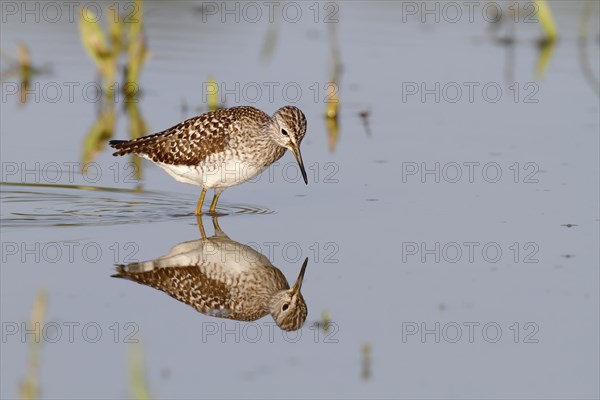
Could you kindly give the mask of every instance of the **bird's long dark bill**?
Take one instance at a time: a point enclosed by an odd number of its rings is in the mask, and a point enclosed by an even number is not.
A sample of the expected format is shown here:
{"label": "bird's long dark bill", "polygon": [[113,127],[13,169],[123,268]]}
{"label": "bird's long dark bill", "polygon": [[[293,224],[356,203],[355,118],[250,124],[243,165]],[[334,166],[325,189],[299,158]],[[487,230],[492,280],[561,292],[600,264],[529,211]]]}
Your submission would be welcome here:
{"label": "bird's long dark bill", "polygon": [[297,280],[292,290],[293,290],[293,294],[300,292],[305,272],[308,262],[308,257],[307,257],[304,262]]}
{"label": "bird's long dark bill", "polygon": [[307,174],[306,173],[301,154],[300,149],[299,147],[293,146],[292,145],[291,150],[295,157],[297,161],[303,177],[305,184],[308,184]]}

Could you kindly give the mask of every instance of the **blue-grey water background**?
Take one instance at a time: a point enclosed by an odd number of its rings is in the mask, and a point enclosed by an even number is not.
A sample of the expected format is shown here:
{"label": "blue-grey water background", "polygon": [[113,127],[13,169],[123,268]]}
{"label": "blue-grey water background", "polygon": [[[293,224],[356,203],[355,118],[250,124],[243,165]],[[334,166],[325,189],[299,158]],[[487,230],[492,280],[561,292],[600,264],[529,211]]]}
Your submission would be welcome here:
{"label": "blue-grey water background", "polygon": [[[255,23],[202,15],[202,3],[151,1],[144,4],[144,25],[150,52],[139,83],[144,93],[138,105],[151,133],[164,129],[204,108],[203,85],[210,76],[230,89],[255,82],[264,90],[254,104],[238,90],[239,104],[250,104],[271,113],[287,103],[281,88],[288,83],[303,90],[295,103],[307,115],[308,132],[301,148],[310,176],[309,186],[295,180],[294,158],[288,153],[269,174],[223,193],[221,227],[234,241],[256,244],[290,280],[295,278],[305,255],[311,258],[302,290],[310,312],[296,343],[276,330],[272,341],[268,337],[270,316],[257,321],[262,337],[254,343],[242,335],[246,323],[210,318],[151,288],[111,278],[115,262],[122,262],[132,242],[137,261],[160,257],[178,243],[200,238],[192,212],[199,188],[178,183],[158,168],[144,161],[142,192],[88,190],[61,186],[76,185],[136,189],[123,175],[129,159],[115,159],[106,147],[95,158],[103,177],[91,184],[78,172],[46,187],[48,176],[20,175],[22,169],[81,162],[84,136],[96,118],[97,105],[85,100],[80,87],[97,79],[94,65],[82,47],[76,22],[21,21],[20,17],[8,17],[1,25],[2,52],[15,55],[18,41],[27,44],[34,64],[49,64],[51,72],[34,77],[40,98],[19,106],[17,96],[5,94],[14,77],[4,79],[0,129],[3,181],[33,185],[2,185],[1,352],[1,398],[16,398],[27,370],[29,346],[18,334],[4,336],[8,327],[28,320],[39,289],[49,293],[46,320],[63,326],[63,336],[54,343],[43,340],[40,359],[40,385],[42,398],[121,398],[129,396],[128,358],[132,345],[123,342],[128,321],[138,328],[149,391],[154,398],[446,398],[599,398],[599,100],[584,68],[599,76],[598,7],[591,7],[587,41],[581,45],[580,32],[586,1],[550,2],[560,36],[541,74],[535,74],[541,52],[536,44],[543,31],[538,23],[505,24],[496,34],[478,11],[472,23],[465,14],[456,24],[403,14],[403,2],[340,1],[335,24],[342,68],[339,84],[339,137],[333,152],[329,148],[324,87],[332,76],[330,25],[323,23],[326,3],[316,4],[322,13],[315,23],[311,3],[301,3],[303,15],[296,24],[280,18],[271,26],[265,14]],[[461,101],[402,95],[408,84],[436,84],[478,82],[473,103],[464,89]],[[407,243],[427,247],[479,242],[472,263],[465,251],[457,262],[425,254],[406,255]],[[496,183],[487,182],[477,167],[472,184],[466,176],[469,162],[499,166],[503,177]],[[309,328],[327,311],[338,330],[328,339]],[[437,344],[434,334],[406,336],[406,328],[422,325],[448,327]],[[430,168],[448,166],[438,183],[432,175],[402,175],[413,165]],[[94,344],[84,339],[80,328],[88,322],[101,327],[103,336]],[[487,261],[480,252],[485,243],[493,243],[503,251],[499,262]],[[127,121],[120,102],[114,138],[127,139]],[[503,89],[498,102],[486,100],[480,88],[489,82]],[[57,242],[64,251],[59,257],[25,249]],[[64,89],[59,101],[49,102],[42,89],[55,83]],[[480,330],[488,322],[503,329],[495,344]],[[516,41],[505,45],[492,38],[510,34],[512,25]],[[239,332],[239,344],[234,333],[206,336],[213,327]],[[462,165],[462,178],[453,184],[452,162]],[[271,54],[260,55],[270,34],[275,38]],[[102,249],[101,257],[83,255],[85,246]],[[79,83],[70,102],[64,82]],[[465,323],[479,323],[471,343]],[[72,344],[65,323],[78,323]],[[462,336],[452,343],[454,322],[462,327]],[[369,135],[358,113],[369,111]],[[271,100],[264,82],[277,83]],[[237,105],[234,94],[229,96],[227,106]],[[533,86],[535,102],[525,101]],[[207,232],[213,232],[209,218],[204,217]],[[526,174],[535,169],[534,180],[528,183]],[[534,263],[524,262],[534,248]],[[511,87],[515,82],[520,91],[516,99]],[[72,260],[67,245],[76,246]],[[515,261],[514,243],[521,249]],[[515,184],[515,162],[520,173]]]}

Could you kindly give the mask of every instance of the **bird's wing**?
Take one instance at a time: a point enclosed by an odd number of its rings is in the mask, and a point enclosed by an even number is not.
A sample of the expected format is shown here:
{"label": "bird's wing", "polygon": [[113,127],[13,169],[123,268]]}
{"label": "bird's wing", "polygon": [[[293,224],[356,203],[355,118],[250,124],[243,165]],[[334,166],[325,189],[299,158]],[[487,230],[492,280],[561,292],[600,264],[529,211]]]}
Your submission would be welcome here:
{"label": "bird's wing", "polygon": [[119,156],[132,153],[144,156],[155,162],[167,163],[174,165],[197,165],[211,155],[225,151],[233,135],[241,131],[244,120],[249,118],[263,122],[268,121],[269,116],[263,112],[253,107],[235,107],[228,109],[223,109],[209,112],[187,120],[162,132],[132,140],[126,141],[113,140],[108,143],[117,150],[113,155]]}
{"label": "bird's wing", "polygon": [[208,113],[185,121],[171,128],[159,133],[128,141],[111,141],[110,145],[118,150],[113,155],[124,155],[132,153],[145,156],[153,161],[177,165],[197,165],[211,154],[221,152],[227,147],[231,133],[235,128],[235,122],[226,114]]}
{"label": "bird's wing", "polygon": [[205,274],[197,266],[185,266],[153,269],[141,272],[132,272],[126,265],[118,265],[116,274],[112,276],[133,281],[143,285],[149,286],[164,292],[178,300],[193,307],[200,312],[212,315],[220,313],[222,317],[232,317],[233,311],[228,308],[231,303],[231,288],[223,282],[212,278]]}

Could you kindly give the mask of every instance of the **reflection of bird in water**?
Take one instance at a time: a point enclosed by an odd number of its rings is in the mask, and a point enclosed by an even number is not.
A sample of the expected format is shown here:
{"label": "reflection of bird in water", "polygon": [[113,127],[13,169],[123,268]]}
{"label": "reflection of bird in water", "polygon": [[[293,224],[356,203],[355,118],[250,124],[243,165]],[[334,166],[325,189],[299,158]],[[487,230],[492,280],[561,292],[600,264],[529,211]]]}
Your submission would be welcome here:
{"label": "reflection of bird in water", "polygon": [[209,238],[205,235],[201,219],[197,218],[203,239],[179,244],[172,248],[169,254],[154,260],[117,266],[117,273],[113,277],[123,278],[161,290],[178,300],[192,306],[200,312],[211,316],[246,321],[254,321],[270,313],[280,329],[288,331],[300,329],[307,318],[307,307],[301,292],[301,288],[308,259],[305,260],[296,283],[291,289],[284,275],[266,257],[249,246],[233,241],[220,229],[217,220],[213,217],[215,235]]}

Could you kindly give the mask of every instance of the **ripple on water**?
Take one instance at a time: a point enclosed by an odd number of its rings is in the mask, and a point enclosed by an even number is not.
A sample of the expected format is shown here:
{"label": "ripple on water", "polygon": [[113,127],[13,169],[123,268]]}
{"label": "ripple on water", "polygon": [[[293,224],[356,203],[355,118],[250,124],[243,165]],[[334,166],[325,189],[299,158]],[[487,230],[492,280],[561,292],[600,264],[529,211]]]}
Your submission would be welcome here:
{"label": "ripple on water", "polygon": [[[161,221],[192,216],[197,199],[188,195],[137,190],[63,185],[12,184],[2,183],[0,194],[0,214],[2,225],[7,227],[108,225],[128,223]],[[272,214],[271,210],[245,205],[232,205],[222,202],[217,209],[220,215],[236,214]]]}

